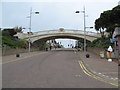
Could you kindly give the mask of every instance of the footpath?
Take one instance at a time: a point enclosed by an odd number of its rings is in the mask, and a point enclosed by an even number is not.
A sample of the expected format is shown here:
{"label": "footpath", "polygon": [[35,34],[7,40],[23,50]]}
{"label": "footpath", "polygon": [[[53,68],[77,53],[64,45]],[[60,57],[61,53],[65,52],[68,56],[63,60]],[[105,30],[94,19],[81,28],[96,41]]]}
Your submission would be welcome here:
{"label": "footpath", "polygon": [[[7,56],[3,56],[2,58],[2,62],[3,64],[6,63],[17,61],[22,59],[30,57],[35,56],[42,53],[45,53],[45,51],[34,51],[36,52],[23,53],[19,53],[19,57],[16,57],[16,54],[9,55]],[[0,61],[0,63],[1,63],[1,62]]]}
{"label": "footpath", "polygon": [[81,59],[84,63],[86,67],[87,67],[89,71],[100,77],[101,77],[106,80],[108,80],[112,82],[118,83],[119,79],[118,81],[119,72],[118,74],[118,69],[120,66],[117,65],[119,64],[115,61],[110,62],[106,59],[102,59],[98,56],[90,52],[85,52],[91,56],[88,58],[87,59],[85,53],[80,51],[80,52],[77,53],[79,54]]}

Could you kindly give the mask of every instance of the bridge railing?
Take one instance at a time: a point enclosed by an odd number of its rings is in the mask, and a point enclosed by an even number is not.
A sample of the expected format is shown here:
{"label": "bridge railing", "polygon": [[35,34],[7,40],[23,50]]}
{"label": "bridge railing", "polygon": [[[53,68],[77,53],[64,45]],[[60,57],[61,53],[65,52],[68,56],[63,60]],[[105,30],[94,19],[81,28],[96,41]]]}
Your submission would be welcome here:
{"label": "bridge railing", "polygon": [[[84,34],[84,31],[82,30],[70,30],[64,29],[63,31],[59,30],[50,30],[42,31],[34,32],[34,35],[37,35],[48,34],[61,33],[69,33],[80,34]],[[89,31],[86,31],[86,35],[97,36],[99,34],[94,32]]]}

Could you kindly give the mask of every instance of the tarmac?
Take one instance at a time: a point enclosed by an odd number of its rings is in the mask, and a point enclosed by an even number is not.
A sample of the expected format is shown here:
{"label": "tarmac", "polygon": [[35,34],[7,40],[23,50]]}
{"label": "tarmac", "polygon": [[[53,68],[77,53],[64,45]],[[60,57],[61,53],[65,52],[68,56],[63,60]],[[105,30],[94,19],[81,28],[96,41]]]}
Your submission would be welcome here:
{"label": "tarmac", "polygon": [[[87,52],[85,53],[81,51],[78,51],[77,54],[79,55],[80,59],[81,60],[83,61],[85,66],[86,66],[89,71],[98,76],[101,77],[106,80],[113,82],[118,83],[118,81],[120,81],[118,77],[120,76],[120,74],[118,72],[119,69],[117,68],[120,68],[120,65],[119,67],[117,61],[113,59],[113,60],[114,61],[110,62],[106,59],[102,59],[98,56],[90,52]],[[29,56],[33,55],[33,56],[38,54],[42,52],[41,51],[37,51],[35,52],[25,53],[21,53],[19,58],[17,59],[22,58],[23,58],[27,56],[29,57]],[[9,60],[13,60],[17,58],[15,54],[13,55],[11,55],[2,57],[2,60],[5,60],[2,62],[4,65],[4,62],[9,62]],[[88,58],[86,58],[86,54],[88,54],[91,56]],[[46,53],[45,50],[44,53]]]}

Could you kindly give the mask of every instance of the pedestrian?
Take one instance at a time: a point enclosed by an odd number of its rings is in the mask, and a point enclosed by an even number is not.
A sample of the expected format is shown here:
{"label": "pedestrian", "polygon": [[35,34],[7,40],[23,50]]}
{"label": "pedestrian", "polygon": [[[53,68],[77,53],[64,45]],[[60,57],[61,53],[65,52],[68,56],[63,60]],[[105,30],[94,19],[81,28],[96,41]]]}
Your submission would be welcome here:
{"label": "pedestrian", "polygon": [[112,54],[113,50],[111,46],[109,46],[108,50],[109,58],[108,56],[108,61],[112,61]]}
{"label": "pedestrian", "polygon": [[45,50],[48,51],[48,47],[46,45]]}
{"label": "pedestrian", "polygon": [[57,47],[58,46],[55,46],[55,51]]}
{"label": "pedestrian", "polygon": [[52,48],[52,46],[50,46],[50,51]]}

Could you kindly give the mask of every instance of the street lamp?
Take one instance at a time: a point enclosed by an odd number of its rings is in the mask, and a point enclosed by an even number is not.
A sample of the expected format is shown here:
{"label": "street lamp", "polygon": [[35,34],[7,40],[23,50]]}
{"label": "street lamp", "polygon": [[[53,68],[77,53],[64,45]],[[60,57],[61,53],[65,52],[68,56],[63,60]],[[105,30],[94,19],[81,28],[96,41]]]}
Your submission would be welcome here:
{"label": "street lamp", "polygon": [[85,16],[86,18],[85,8],[84,6],[83,11],[77,11],[74,13],[80,13],[80,12],[84,14],[84,52],[86,55],[86,28],[94,28],[92,27],[86,27],[86,20]]}
{"label": "street lamp", "polygon": [[30,12],[30,14],[28,18],[30,18],[29,29],[28,35],[29,39],[29,53],[31,51],[30,38],[31,34],[32,34],[31,30],[31,26],[32,14],[39,14],[39,12],[33,12],[31,7]]}
{"label": "street lamp", "polygon": [[74,13],[78,13],[82,12],[84,15],[84,51],[86,54],[86,28],[85,15],[85,6],[83,11],[77,11]]}

